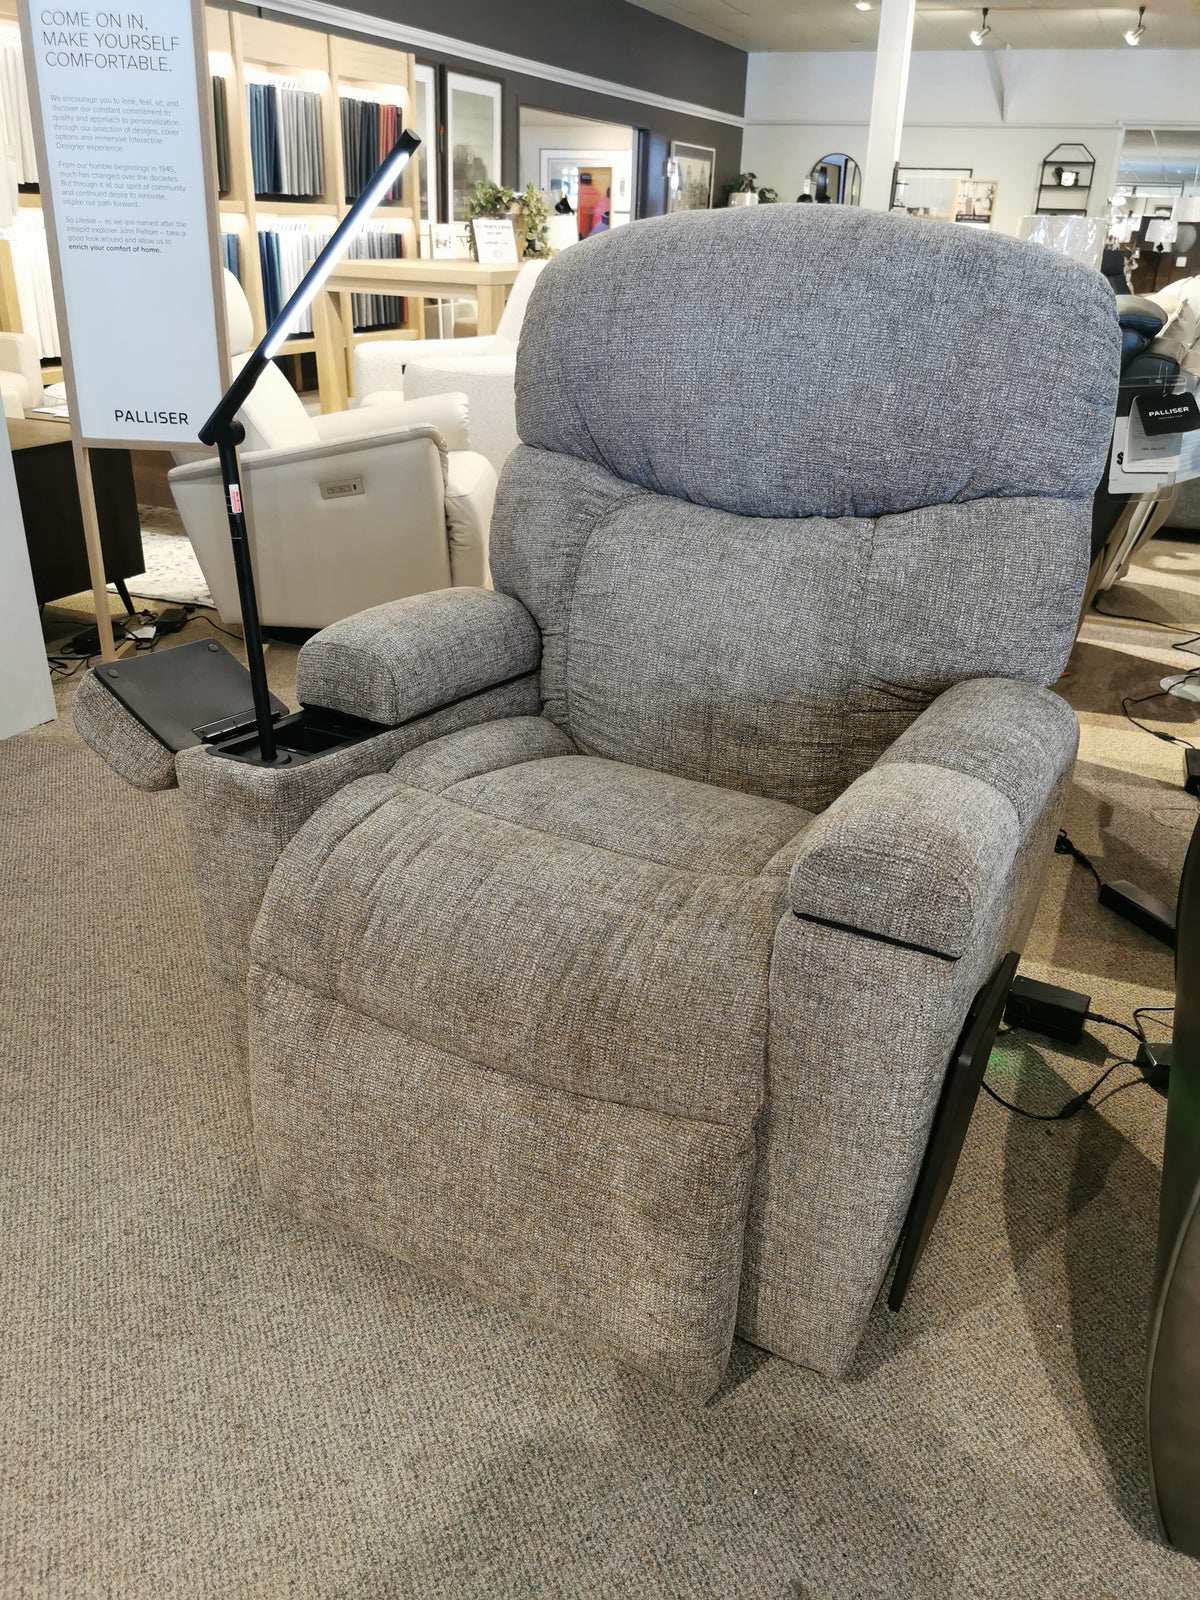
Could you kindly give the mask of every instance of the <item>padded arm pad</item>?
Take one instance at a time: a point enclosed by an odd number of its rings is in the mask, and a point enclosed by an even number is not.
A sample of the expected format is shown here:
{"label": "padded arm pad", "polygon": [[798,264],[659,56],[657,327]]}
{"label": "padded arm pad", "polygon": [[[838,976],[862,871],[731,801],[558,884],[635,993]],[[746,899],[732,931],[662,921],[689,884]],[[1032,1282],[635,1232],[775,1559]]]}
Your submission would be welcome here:
{"label": "padded arm pad", "polygon": [[1039,816],[1055,784],[1074,759],[1079,727],[1069,706],[1049,689],[1011,679],[981,679],[961,683],[939,696],[899,739],[806,830],[790,878],[791,903],[796,914],[953,959],[965,953],[980,915],[1008,877],[1022,843]]}
{"label": "padded arm pad", "polygon": [[323,630],[303,645],[297,665],[297,695],[301,704],[327,707],[391,727],[537,669],[542,637],[531,615],[515,598],[486,589],[460,587],[409,597],[369,609]]}
{"label": "padded arm pad", "polygon": [[385,391],[368,396],[356,410],[323,415],[312,419],[321,439],[378,432],[407,427],[414,424],[430,424],[438,431],[448,451],[469,450],[469,408],[467,395],[451,386],[450,392],[410,400],[397,393]]}

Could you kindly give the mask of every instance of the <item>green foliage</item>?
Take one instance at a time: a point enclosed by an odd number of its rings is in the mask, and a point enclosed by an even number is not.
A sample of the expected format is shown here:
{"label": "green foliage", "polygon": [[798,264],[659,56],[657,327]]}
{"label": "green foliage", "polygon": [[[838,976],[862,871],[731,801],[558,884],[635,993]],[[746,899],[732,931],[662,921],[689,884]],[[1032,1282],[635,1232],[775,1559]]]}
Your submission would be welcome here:
{"label": "green foliage", "polygon": [[545,198],[530,182],[519,202],[525,233],[525,244],[524,253],[526,258],[541,259],[548,257],[550,253],[547,234],[548,207]]}
{"label": "green foliage", "polygon": [[777,191],[769,186],[764,186],[758,190],[759,204],[777,203],[779,199]]}
{"label": "green foliage", "polygon": [[757,191],[757,181],[756,176],[753,172],[738,173],[735,178],[724,185],[724,190],[726,197],[733,193],[753,193]]}
{"label": "green foliage", "polygon": [[466,199],[467,219],[486,218],[502,218],[510,215],[516,197],[515,192],[505,186],[488,181],[475,182]]}

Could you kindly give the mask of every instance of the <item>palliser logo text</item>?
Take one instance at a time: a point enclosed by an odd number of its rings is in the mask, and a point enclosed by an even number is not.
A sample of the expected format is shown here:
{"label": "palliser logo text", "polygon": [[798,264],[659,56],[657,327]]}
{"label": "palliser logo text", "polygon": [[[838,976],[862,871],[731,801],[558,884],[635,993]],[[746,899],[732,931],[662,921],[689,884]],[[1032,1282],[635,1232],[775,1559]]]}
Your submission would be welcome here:
{"label": "palliser logo text", "polygon": [[149,411],[115,408],[114,419],[118,422],[132,422],[145,425],[187,425],[188,413],[164,410]]}

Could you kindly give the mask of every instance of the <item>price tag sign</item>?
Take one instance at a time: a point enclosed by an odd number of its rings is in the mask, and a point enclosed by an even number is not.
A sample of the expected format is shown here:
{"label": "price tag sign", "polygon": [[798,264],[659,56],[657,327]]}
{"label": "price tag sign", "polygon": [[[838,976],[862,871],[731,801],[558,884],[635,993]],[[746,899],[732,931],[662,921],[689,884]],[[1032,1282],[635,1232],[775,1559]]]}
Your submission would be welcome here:
{"label": "price tag sign", "polygon": [[472,222],[478,260],[480,264],[515,264],[518,260],[516,236],[512,220],[508,218],[480,218]]}

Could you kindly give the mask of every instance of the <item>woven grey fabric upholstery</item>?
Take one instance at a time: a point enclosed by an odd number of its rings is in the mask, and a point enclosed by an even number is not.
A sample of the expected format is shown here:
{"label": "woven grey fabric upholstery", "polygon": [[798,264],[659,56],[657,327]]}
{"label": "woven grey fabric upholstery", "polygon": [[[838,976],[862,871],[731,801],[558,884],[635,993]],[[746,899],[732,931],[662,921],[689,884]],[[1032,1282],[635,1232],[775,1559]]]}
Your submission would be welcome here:
{"label": "woven grey fabric upholstery", "polygon": [[632,489],[599,468],[581,463],[564,473],[561,456],[521,447],[506,466],[490,534],[493,580],[527,606],[543,635],[542,688],[545,711],[586,751],[820,809],[863,772],[937,695],[966,676],[1001,674],[1047,685],[1057,678],[1073,641],[1087,565],[1090,507],[1083,502],[1046,499],[983,500],[872,519],[743,518]]}
{"label": "woven grey fabric upholstery", "polygon": [[1101,474],[1115,400],[1120,339],[1113,296],[1098,274],[1056,255],[1001,236],[847,208],[782,206],[679,214],[601,237],[554,259],[538,279],[523,326],[516,385],[518,430],[523,442],[607,467],[618,477],[665,495],[755,516],[866,516],[990,496],[1090,496]]}
{"label": "woven grey fabric upholstery", "polygon": [[152,791],[173,787],[176,782],[175,755],[159,741],[99,682],[94,669],[84,675],[72,703],[72,715],[77,730],[86,743],[133,786]]}
{"label": "woven grey fabric upholstery", "polygon": [[[539,700],[409,749],[275,831],[260,818],[228,947],[236,954],[276,856],[252,940],[251,1083],[263,1179],[282,1204],[551,1321],[694,1397],[713,1391],[734,1325],[767,1348],[832,1373],[845,1370],[896,1245],[952,1049],[976,991],[1029,926],[1074,757],[1074,720],[1051,692],[1073,640],[1089,550],[1089,494],[1101,473],[1115,398],[1119,342],[1111,297],[1100,279],[1038,248],[959,229],[827,208],[777,207],[638,223],[552,261],[533,296],[517,361],[520,446],[505,464],[490,532],[494,595],[476,646],[493,683],[501,601],[519,638],[527,615],[540,641]],[[411,643],[380,629],[369,674],[342,665],[328,636],[321,676],[362,709],[397,691],[441,695],[475,664],[471,632],[427,612]]]}
{"label": "woven grey fabric upholstery", "polygon": [[[255,936],[251,994],[253,1087],[264,1172],[270,1191],[304,1214],[331,1221],[339,1211],[328,1184],[365,1186],[370,1219],[355,1205],[356,1222],[374,1242],[487,1292],[495,1287],[688,1394],[702,1396],[717,1386],[732,1335],[756,1115],[762,1100],[770,951],[787,900],[777,852],[810,821],[798,809],[592,758],[556,753],[565,736],[542,718],[524,718],[454,734],[404,756],[392,772],[343,788],[295,837],[274,871]],[[376,1112],[363,1122],[361,1073]],[[371,1018],[370,1039],[355,1036],[354,1017]]]}
{"label": "woven grey fabric upholstery", "polygon": [[1073,763],[1079,729],[1069,706],[1048,691],[1016,682],[986,678],[951,688],[901,736],[878,762],[830,805],[806,834],[791,872],[790,893],[795,913],[957,959],[966,952],[983,911],[1012,870],[1023,836],[1045,807],[1056,778]]}
{"label": "woven grey fabric upholstery", "polygon": [[485,692],[314,761],[274,770],[221,759],[202,746],[180,752],[177,765],[183,812],[189,833],[194,877],[214,967],[219,977],[238,988],[244,984],[249,961],[249,940],[267,882],[284,846],[317,809],[354,779],[390,768],[405,751],[454,729],[491,719],[522,715],[537,708],[537,681],[534,675]]}
{"label": "woven grey fabric upholstery", "polygon": [[297,666],[297,694],[301,704],[330,708],[391,727],[537,669],[540,650],[538,631],[525,609],[513,599],[487,589],[458,587],[405,598],[380,605],[324,628],[302,647]]}

